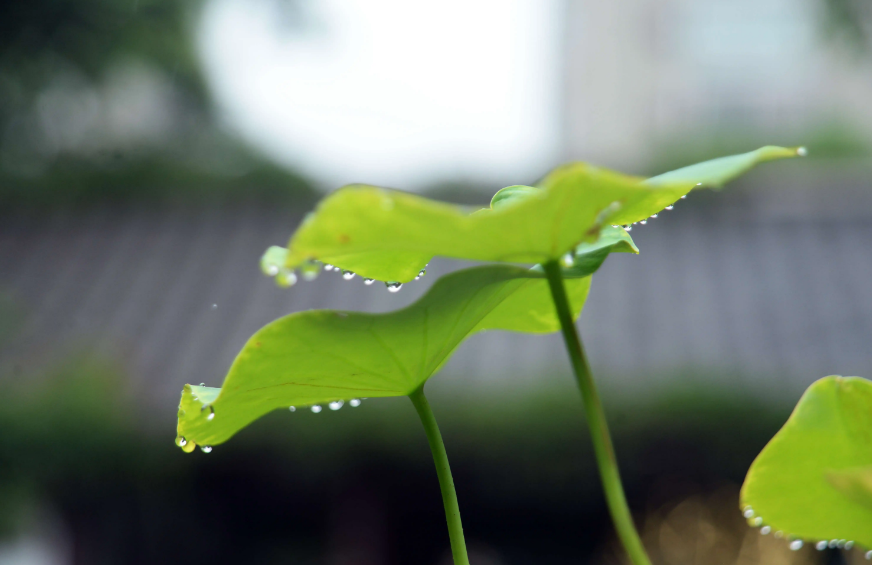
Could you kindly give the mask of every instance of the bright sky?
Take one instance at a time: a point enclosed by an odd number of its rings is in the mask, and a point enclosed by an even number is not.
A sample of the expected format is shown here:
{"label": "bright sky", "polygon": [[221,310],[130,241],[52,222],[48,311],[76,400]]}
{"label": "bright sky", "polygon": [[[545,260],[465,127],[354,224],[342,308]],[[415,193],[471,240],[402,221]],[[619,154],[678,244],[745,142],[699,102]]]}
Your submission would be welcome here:
{"label": "bright sky", "polygon": [[442,181],[467,180],[505,185],[533,181],[557,162],[560,144],[559,7],[557,0],[443,0],[436,2],[389,0],[328,0],[302,3],[302,14],[281,9],[281,0],[212,0],[203,16],[200,39],[202,55],[213,90],[230,126],[270,156],[311,176],[328,189],[356,181],[414,190]]}

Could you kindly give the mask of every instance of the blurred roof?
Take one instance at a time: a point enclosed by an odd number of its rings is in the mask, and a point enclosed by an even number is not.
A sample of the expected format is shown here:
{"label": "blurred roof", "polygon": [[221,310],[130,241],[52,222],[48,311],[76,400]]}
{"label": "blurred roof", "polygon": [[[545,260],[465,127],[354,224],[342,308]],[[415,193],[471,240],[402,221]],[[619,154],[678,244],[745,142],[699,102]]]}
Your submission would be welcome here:
{"label": "blurred roof", "polygon": [[[681,376],[701,379],[730,372],[757,380],[733,385],[798,390],[826,373],[872,375],[872,293],[868,292],[872,269],[872,190],[861,184],[828,190],[779,190],[696,194],[631,232],[643,253],[611,256],[596,278],[581,324],[591,359],[601,374],[615,375],[612,384],[639,393]],[[255,329],[284,314],[311,307],[382,311],[400,308],[420,295],[436,277],[460,265],[456,262],[435,260],[426,277],[397,294],[325,271],[315,282],[302,282],[288,290],[278,289],[258,271],[258,258],[267,245],[284,243],[305,210],[255,204],[204,206],[101,207],[84,212],[5,210],[0,219],[0,291],[11,295],[24,312],[23,324],[0,351],[0,374],[31,373],[85,349],[119,360],[132,376],[133,390],[147,403],[171,416],[182,384],[203,382],[218,386],[236,353]],[[483,387],[502,394],[565,376],[567,367],[559,336],[524,336],[499,332],[475,337],[460,349],[438,380],[445,387]]]}

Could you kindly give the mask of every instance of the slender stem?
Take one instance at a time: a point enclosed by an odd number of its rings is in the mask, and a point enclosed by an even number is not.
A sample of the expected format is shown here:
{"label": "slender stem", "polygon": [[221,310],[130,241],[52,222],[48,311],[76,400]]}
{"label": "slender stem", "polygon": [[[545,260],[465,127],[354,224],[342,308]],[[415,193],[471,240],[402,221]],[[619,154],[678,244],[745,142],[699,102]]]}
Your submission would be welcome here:
{"label": "slender stem", "polygon": [[454,565],[469,565],[469,561],[466,548],[456,492],[444,444],[434,415],[424,394],[422,386],[409,395],[422,423],[433,455],[445,510]]}
{"label": "slender stem", "polygon": [[556,261],[551,261],[544,266],[560,322],[565,343],[582,396],[587,421],[589,426],[600,475],[608,506],[620,540],[634,565],[651,565],[632,519],[626,500],[611,439],[603,409],[580,338],[577,332],[564,284],[560,268]]}

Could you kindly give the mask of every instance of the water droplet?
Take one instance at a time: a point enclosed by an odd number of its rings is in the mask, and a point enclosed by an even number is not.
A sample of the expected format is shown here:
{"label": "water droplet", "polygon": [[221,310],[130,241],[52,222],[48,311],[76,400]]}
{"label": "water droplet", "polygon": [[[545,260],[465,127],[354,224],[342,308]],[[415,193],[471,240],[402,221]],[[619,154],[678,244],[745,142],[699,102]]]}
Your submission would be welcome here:
{"label": "water droplet", "polygon": [[797,551],[803,547],[803,541],[801,540],[794,540],[790,542],[789,547],[792,551]]}
{"label": "water droplet", "polygon": [[340,400],[336,400],[329,403],[328,405],[330,409],[330,410],[334,411],[338,410],[344,405],[344,401]]}
{"label": "water droplet", "polygon": [[865,552],[865,559],[868,560],[872,560],[872,550]]}
{"label": "water droplet", "polygon": [[375,281],[374,279],[370,278],[365,278],[364,280],[364,284],[367,285],[372,285]]}
{"label": "water droplet", "polygon": [[779,538],[779,539],[783,537],[783,532],[779,530],[775,532],[774,537]]}
{"label": "water droplet", "polygon": [[838,544],[839,539],[833,539],[829,541],[828,547],[832,548],[836,548]]}
{"label": "water droplet", "polygon": [[650,218],[655,219],[658,217],[658,214],[655,213],[650,216]]}
{"label": "water droplet", "polygon": [[771,531],[771,527],[767,525],[768,526],[763,526],[760,530],[761,535],[768,535]]}
{"label": "water droplet", "polygon": [[295,412],[296,410],[295,406],[289,406],[289,411],[291,412]]}
{"label": "water droplet", "polygon": [[674,206],[675,205],[669,205],[665,207],[665,210],[669,211],[673,210]]}
{"label": "water droplet", "polygon": [[386,288],[387,286],[388,291],[394,293],[399,292],[402,287],[402,283],[396,282],[385,282]]}
{"label": "water droplet", "polygon": [[355,273],[351,271],[347,270],[343,270],[342,273],[342,278],[345,280],[350,280],[354,278],[355,277]]}
{"label": "water droplet", "polygon": [[324,270],[327,271],[332,271],[334,268],[334,266],[330,264],[325,264],[324,266]]}
{"label": "water droplet", "polygon": [[854,541],[847,541],[844,546],[845,551],[846,550],[850,550],[852,549],[854,545]]}
{"label": "water droplet", "polygon": [[751,507],[746,507],[743,512],[743,516],[748,519],[755,517],[755,513]]}
{"label": "water droplet", "polygon": [[300,269],[301,273],[303,279],[307,281],[311,281],[316,279],[320,271],[320,267],[318,263],[314,261],[307,261],[301,265]]}
{"label": "water droplet", "polygon": [[838,548],[844,548],[847,541],[848,540],[843,539],[839,539],[841,540],[838,540],[837,545]]}
{"label": "water droplet", "polygon": [[205,453],[211,453],[212,451],[212,447],[210,446],[201,446],[201,451]]}
{"label": "water droplet", "polygon": [[214,408],[210,406],[209,409],[210,409],[210,413],[207,416],[207,421],[212,421],[215,417],[215,415]]}
{"label": "water droplet", "polygon": [[680,198],[682,199],[686,199],[687,197],[686,193],[684,196],[683,194]]}
{"label": "water droplet", "polygon": [[820,541],[816,543],[815,547],[818,551],[822,551],[826,549],[827,547],[827,542],[825,541]]}
{"label": "water droplet", "polygon": [[349,401],[349,405],[352,407],[356,407],[360,406],[361,402],[361,400],[359,399],[352,399]]}
{"label": "water droplet", "polygon": [[314,405],[311,407],[311,411],[316,414],[321,412],[322,411],[322,407],[319,405]]}
{"label": "water droplet", "polygon": [[270,276],[275,276],[279,273],[279,268],[276,264],[272,264],[267,267],[267,274]]}
{"label": "water droplet", "polygon": [[701,187],[703,184],[702,182],[698,182],[695,186],[697,187]]}
{"label": "water droplet", "polygon": [[211,310],[217,310],[218,306],[217,303],[213,303],[211,306]]}
{"label": "water droplet", "polygon": [[567,253],[563,256],[562,261],[562,263],[564,267],[571,267],[574,263],[574,258],[572,254],[571,253]]}
{"label": "water droplet", "polygon": [[424,276],[426,273],[426,268],[419,270],[418,276],[419,278]]}
{"label": "water droplet", "polygon": [[201,382],[199,386],[205,386],[205,383],[203,382]]}
{"label": "water droplet", "polygon": [[297,283],[297,276],[293,270],[286,269],[282,269],[276,279],[278,285],[285,288],[293,286]]}
{"label": "water droplet", "polygon": [[177,441],[177,443],[180,447],[184,447],[187,443],[187,440],[183,437],[179,437]]}
{"label": "water droplet", "polygon": [[646,225],[647,224],[647,220],[642,220],[640,223],[643,225]]}
{"label": "water droplet", "polygon": [[628,232],[632,230],[632,226],[628,225],[624,225],[626,226],[623,226],[623,229]]}
{"label": "water droplet", "polygon": [[803,147],[798,147],[796,150],[796,154],[801,157],[803,157],[807,156],[808,152],[806,147],[802,146]]}
{"label": "water droplet", "polygon": [[762,517],[758,517],[760,516],[753,518],[753,526],[757,527],[761,526],[763,521]]}

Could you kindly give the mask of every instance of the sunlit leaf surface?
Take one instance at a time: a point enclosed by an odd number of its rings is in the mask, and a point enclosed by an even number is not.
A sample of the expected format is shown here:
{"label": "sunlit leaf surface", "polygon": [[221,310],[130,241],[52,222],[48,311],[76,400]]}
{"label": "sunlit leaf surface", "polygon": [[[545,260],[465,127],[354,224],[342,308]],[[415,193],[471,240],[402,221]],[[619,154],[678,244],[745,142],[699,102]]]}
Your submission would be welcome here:
{"label": "sunlit leaf surface", "polygon": [[817,381],[806,391],[787,422],[760,454],[751,466],[742,489],[741,499],[744,513],[754,525],[768,525],[774,531],[823,545],[829,540],[872,548],[872,497],[869,492],[872,463],[872,382],[862,378],[830,376]]}
{"label": "sunlit leaf surface", "polygon": [[376,280],[407,282],[434,256],[476,260],[536,264],[558,258],[580,243],[596,241],[601,227],[612,224],[628,224],[642,220],[670,205],[697,186],[718,187],[763,161],[796,156],[801,150],[768,146],[749,153],[716,159],[674,171],[646,180],[579,163],[573,163],[556,168],[537,187],[513,186],[499,191],[492,200],[491,207],[474,211],[410,194],[366,185],[351,185],[338,190],[323,200],[303,222],[290,241],[284,267],[292,270],[301,267],[308,260],[319,260]]}
{"label": "sunlit leaf surface", "polygon": [[[202,386],[185,385],[180,403],[177,445],[190,452],[196,445],[211,446],[224,442],[243,427],[271,410],[293,406],[302,407],[363,398],[409,395],[438,370],[466,337],[483,330],[505,330],[536,333],[555,332],[559,327],[546,279],[540,270],[504,265],[491,265],[458,271],[438,280],[424,296],[409,307],[385,315],[326,310],[295,313],[270,323],[252,336],[234,362],[221,389]],[[590,277],[610,252],[637,252],[631,239],[622,228],[608,228],[599,242],[579,247],[574,265],[564,268],[567,290],[576,315],[580,314],[590,286]]]}

